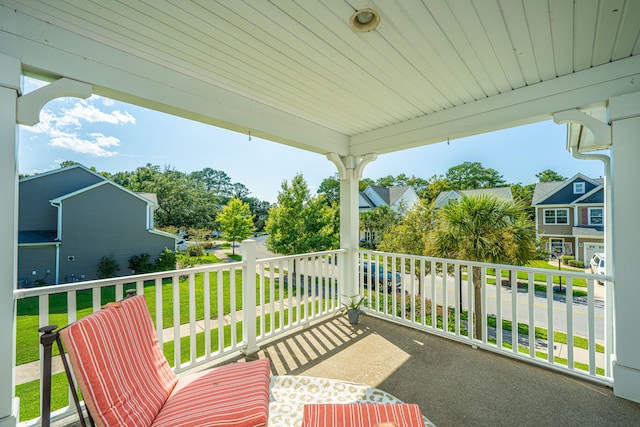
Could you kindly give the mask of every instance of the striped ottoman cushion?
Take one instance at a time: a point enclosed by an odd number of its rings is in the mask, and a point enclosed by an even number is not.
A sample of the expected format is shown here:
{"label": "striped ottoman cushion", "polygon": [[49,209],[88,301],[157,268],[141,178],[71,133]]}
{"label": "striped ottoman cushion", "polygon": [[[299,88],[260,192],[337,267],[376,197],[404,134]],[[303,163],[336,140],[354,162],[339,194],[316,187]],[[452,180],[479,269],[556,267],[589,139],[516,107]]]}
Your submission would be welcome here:
{"label": "striped ottoman cushion", "polygon": [[393,422],[399,427],[425,427],[424,421],[418,405],[412,404],[380,404],[357,403],[353,404],[305,404],[302,427],[373,427],[379,424]]}
{"label": "striped ottoman cushion", "polygon": [[60,335],[64,344],[85,403],[98,426],[150,426],[177,383],[177,378],[167,362],[160,348],[144,297],[138,296],[123,301],[94,313],[61,330]]}
{"label": "striped ottoman cushion", "polygon": [[253,362],[243,363],[235,363],[181,378],[156,419],[152,425],[154,427],[167,427],[184,426],[251,427],[266,426],[268,418],[269,405],[270,364],[268,359],[261,359]]}

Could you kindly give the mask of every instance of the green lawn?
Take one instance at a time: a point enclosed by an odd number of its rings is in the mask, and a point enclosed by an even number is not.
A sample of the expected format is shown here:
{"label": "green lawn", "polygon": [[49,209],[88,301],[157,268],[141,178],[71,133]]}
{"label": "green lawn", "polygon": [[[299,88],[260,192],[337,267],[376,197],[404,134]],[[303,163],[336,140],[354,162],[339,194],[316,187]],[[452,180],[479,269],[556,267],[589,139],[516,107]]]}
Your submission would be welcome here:
{"label": "green lawn", "polygon": [[[38,297],[32,297],[18,301],[17,335],[16,342],[16,364],[21,364],[37,360],[39,356],[38,309]],[[49,323],[56,324],[60,327],[67,325],[67,299],[66,294],[54,294],[49,297]],[[163,328],[173,327],[173,297],[174,287],[171,280],[165,280],[161,286],[163,310]],[[179,281],[177,288],[180,294],[180,324],[189,323],[189,316],[188,279],[184,278]],[[198,273],[195,278],[195,297],[196,321],[204,318],[204,273]],[[92,312],[92,290],[76,291],[77,319],[82,318]],[[217,272],[206,273],[210,278],[210,310],[212,318],[216,318],[218,314],[218,277]],[[156,289],[154,281],[144,283],[144,292],[154,324],[156,315],[155,304]],[[230,271],[224,271],[222,277],[222,285],[225,290],[223,298],[223,314],[229,314],[231,306],[229,287],[231,286]],[[242,271],[238,268],[235,272],[235,310],[242,310]],[[101,306],[115,299],[115,287],[102,288]],[[269,288],[271,280],[265,276],[265,285],[264,300],[270,302]],[[275,282],[275,298],[280,299],[280,287],[279,282]],[[135,285],[125,285],[124,289],[135,289]],[[260,301],[259,291],[256,289],[256,299]]]}

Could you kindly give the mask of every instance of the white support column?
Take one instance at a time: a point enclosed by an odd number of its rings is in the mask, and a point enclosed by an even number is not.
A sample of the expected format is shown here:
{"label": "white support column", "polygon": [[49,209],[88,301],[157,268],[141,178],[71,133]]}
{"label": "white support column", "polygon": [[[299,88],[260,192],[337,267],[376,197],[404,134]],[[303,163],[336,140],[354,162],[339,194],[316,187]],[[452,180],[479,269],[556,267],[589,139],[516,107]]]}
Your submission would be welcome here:
{"label": "white support column", "polygon": [[0,427],[13,427],[18,423],[19,407],[15,394],[15,378],[14,374],[15,358],[16,314],[13,293],[17,283],[17,241],[18,219],[18,167],[17,144],[17,102],[20,86],[21,64],[16,58],[0,55],[0,222],[2,226],[0,228],[0,326],[0,375]]}
{"label": "white support column", "polygon": [[616,360],[613,367],[614,393],[618,396],[635,401],[640,402],[640,317],[638,309],[640,302],[640,284],[638,280],[638,246],[640,242],[640,228],[637,223],[640,207],[639,191],[640,175],[640,92],[609,99],[609,119],[611,123],[613,144],[612,152],[613,176],[612,184],[613,190],[613,236],[612,240],[615,258],[611,259],[607,253],[607,262],[611,264],[615,281],[615,308]]}
{"label": "white support column", "polygon": [[377,154],[371,154],[361,157],[355,157],[351,156],[341,157],[334,153],[330,153],[326,157],[335,164],[338,169],[340,184],[340,246],[347,251],[346,254],[338,265],[340,269],[340,276],[341,302],[348,304],[349,298],[358,294],[357,253],[359,246],[359,181],[362,177],[362,173],[365,166],[377,158]]}

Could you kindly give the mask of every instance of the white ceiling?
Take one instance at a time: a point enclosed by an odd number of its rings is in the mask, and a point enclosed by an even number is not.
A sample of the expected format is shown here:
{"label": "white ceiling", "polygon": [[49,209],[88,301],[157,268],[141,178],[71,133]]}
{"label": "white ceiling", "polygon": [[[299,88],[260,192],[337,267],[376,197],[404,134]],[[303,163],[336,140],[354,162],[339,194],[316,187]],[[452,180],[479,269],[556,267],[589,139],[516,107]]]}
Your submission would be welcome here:
{"label": "white ceiling", "polygon": [[[50,79],[64,76],[92,84],[96,93],[322,153],[334,152],[344,156],[386,152],[548,118],[552,112],[606,102],[609,97],[640,90],[640,0],[377,0],[255,0],[249,1],[117,0],[0,0],[0,53],[21,59],[26,73]],[[371,6],[381,14],[380,27],[369,33],[354,32],[348,22],[355,10]]]}

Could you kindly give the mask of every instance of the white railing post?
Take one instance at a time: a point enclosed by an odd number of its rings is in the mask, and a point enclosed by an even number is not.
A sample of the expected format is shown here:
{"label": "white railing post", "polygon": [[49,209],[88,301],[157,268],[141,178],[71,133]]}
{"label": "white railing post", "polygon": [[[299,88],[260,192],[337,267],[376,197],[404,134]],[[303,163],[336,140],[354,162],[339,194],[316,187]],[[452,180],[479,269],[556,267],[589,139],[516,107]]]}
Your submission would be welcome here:
{"label": "white railing post", "polygon": [[245,355],[252,354],[260,350],[256,343],[256,241],[249,239],[241,241],[241,248],[243,263],[243,311],[243,337],[244,345],[242,351]]}

